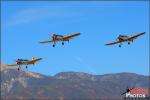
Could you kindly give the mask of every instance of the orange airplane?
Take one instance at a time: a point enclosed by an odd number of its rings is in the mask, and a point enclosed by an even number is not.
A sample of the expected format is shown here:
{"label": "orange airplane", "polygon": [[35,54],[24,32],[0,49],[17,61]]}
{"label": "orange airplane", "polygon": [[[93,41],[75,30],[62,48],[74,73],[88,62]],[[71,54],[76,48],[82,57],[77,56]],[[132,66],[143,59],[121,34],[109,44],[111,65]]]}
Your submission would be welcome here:
{"label": "orange airplane", "polygon": [[117,39],[119,40],[115,42],[111,42],[104,45],[111,45],[118,44],[119,42],[119,47],[123,46],[122,45],[122,42],[128,42],[129,45],[131,41],[132,43],[133,41],[133,40],[142,35],[146,33],[145,32],[141,32],[141,33],[131,36],[123,35],[119,35]]}
{"label": "orange airplane", "polygon": [[56,42],[62,42],[62,45],[64,45],[64,42],[67,41],[69,42],[69,40],[79,35],[80,35],[80,33],[76,33],[74,34],[68,35],[66,36],[54,34],[51,35],[52,40],[44,41],[38,43],[43,43],[41,44],[46,43],[53,42],[54,43],[53,46],[54,48],[56,44]]}
{"label": "orange airplane", "polygon": [[33,65],[38,61],[43,59],[41,58],[32,58],[31,60],[25,59],[18,59],[16,60],[16,64],[9,64],[6,66],[19,66],[18,69],[19,71],[21,67],[21,65],[26,65],[26,69],[28,66],[28,65],[33,64]]}

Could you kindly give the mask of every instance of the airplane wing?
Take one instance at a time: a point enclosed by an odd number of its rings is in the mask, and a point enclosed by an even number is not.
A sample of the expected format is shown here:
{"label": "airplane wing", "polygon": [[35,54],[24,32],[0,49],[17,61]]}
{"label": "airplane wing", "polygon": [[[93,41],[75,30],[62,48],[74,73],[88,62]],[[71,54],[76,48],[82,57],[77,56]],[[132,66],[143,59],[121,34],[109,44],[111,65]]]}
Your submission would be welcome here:
{"label": "airplane wing", "polygon": [[30,63],[34,62],[33,63],[38,61],[43,59],[41,58],[34,58],[36,59],[26,62],[28,63],[32,62]]}
{"label": "airplane wing", "polygon": [[25,62],[24,64],[28,65],[29,64],[33,64],[38,61],[41,60],[42,60],[42,58],[38,58],[30,61]]}
{"label": "airplane wing", "polygon": [[116,44],[121,43],[121,41],[117,41],[115,42],[111,42],[104,45],[112,45]]}
{"label": "airplane wing", "polygon": [[42,60],[42,58],[37,58],[36,61]]}
{"label": "airplane wing", "polygon": [[53,41],[55,40],[50,40],[46,41],[38,42],[43,44],[44,43],[54,42],[57,42],[57,40]]}
{"label": "airplane wing", "polygon": [[135,35],[128,38],[127,40],[132,40],[144,34],[145,34],[145,32],[141,32],[141,33]]}
{"label": "airplane wing", "polygon": [[54,40],[47,40],[49,41],[44,41],[38,43],[45,43],[54,42]]}
{"label": "airplane wing", "polygon": [[64,39],[62,40],[66,40],[66,41],[75,37],[76,36],[80,35],[80,33],[77,33],[75,34],[68,35],[62,38]]}
{"label": "airplane wing", "polygon": [[8,64],[5,66],[18,66],[18,64]]}

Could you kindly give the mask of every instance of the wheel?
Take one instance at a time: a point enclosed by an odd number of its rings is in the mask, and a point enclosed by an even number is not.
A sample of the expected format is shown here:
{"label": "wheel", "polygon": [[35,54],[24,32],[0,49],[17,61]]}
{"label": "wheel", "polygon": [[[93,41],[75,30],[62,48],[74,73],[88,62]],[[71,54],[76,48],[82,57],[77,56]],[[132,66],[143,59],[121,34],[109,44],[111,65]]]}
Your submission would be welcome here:
{"label": "wheel", "polygon": [[26,68],[27,70],[27,65]]}
{"label": "wheel", "polygon": [[128,46],[130,43],[131,42],[128,42]]}
{"label": "wheel", "polygon": [[20,70],[18,67],[18,72]]}
{"label": "wheel", "polygon": [[55,44],[53,44],[53,47],[55,47]]}
{"label": "wheel", "polygon": [[121,47],[121,45],[118,46]]}
{"label": "wheel", "polygon": [[64,42],[62,42],[62,45],[64,45]]}

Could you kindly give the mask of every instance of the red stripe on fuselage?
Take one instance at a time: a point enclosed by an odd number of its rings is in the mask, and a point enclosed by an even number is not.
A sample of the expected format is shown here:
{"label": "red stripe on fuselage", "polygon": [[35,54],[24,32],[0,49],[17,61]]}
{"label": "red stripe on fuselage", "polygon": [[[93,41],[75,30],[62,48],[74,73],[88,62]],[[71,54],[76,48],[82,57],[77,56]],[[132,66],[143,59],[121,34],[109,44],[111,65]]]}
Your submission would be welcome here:
{"label": "red stripe on fuselage", "polygon": [[55,40],[62,41],[63,39],[63,37],[53,34],[51,37]]}
{"label": "red stripe on fuselage", "polygon": [[124,38],[120,36],[118,38],[119,41],[124,41]]}

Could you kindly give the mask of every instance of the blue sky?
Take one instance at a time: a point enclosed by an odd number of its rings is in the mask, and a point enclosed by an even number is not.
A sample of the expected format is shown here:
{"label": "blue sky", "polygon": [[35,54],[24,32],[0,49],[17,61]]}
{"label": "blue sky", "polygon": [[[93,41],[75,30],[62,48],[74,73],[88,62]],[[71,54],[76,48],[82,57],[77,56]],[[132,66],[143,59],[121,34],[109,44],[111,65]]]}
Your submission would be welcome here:
{"label": "blue sky", "polygon": [[[2,2],[1,23],[1,58],[2,62],[6,64],[10,64],[15,63],[13,59],[21,58],[25,58],[30,59],[33,57],[42,57],[43,60],[35,64],[35,66],[30,65],[28,70],[39,73],[49,75],[54,75],[60,72],[69,71],[84,72],[94,74],[103,74],[112,73],[129,72],[147,75],[149,74],[149,12],[149,6],[148,2],[144,1],[138,1],[140,2],[132,1],[120,1],[122,2],[112,1],[107,2],[101,1],[70,1],[72,2],[65,1],[61,1],[53,2],[55,1],[33,2],[32,1],[28,2],[23,1],[21,2],[17,1],[11,2]],[[81,35],[71,40],[69,44],[66,42],[64,46],[61,46],[61,43],[58,43],[54,49],[51,44],[38,44],[39,41],[47,40],[51,39],[49,34],[53,33],[65,35],[71,34],[77,32],[81,32]],[[110,46],[104,46],[105,43],[115,41],[118,34],[129,34],[133,35],[144,31],[147,33],[140,37],[133,42],[129,47],[127,43],[123,43],[122,48],[118,48],[118,45]]]}

